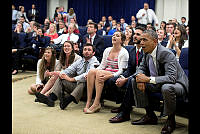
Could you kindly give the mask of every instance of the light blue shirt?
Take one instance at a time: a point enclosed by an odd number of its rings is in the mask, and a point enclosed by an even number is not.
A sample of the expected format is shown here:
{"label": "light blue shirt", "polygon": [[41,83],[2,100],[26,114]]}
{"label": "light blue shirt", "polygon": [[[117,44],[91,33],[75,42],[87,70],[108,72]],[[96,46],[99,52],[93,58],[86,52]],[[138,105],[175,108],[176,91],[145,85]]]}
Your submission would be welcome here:
{"label": "light blue shirt", "polygon": [[88,62],[87,68],[85,73],[84,70],[85,58],[81,58],[72,64],[67,68],[59,73],[61,74],[65,74],[69,76],[70,77],[74,77],[77,82],[86,82],[85,77],[91,68],[92,69],[96,67],[93,65],[98,65],[100,64],[96,57],[94,56],[88,60],[89,64]]}
{"label": "light blue shirt", "polygon": [[15,21],[17,20],[17,12],[19,11],[15,10],[12,10],[12,20]]}

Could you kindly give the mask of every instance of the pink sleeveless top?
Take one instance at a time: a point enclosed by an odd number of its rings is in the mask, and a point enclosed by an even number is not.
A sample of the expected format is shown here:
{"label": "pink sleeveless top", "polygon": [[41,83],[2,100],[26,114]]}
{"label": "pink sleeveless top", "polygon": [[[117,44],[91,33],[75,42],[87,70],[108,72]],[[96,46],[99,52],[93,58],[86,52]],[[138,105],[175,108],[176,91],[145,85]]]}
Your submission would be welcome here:
{"label": "pink sleeveless top", "polygon": [[105,69],[107,71],[113,72],[117,72],[119,68],[118,67],[118,58],[116,58],[113,60],[108,57],[107,60],[107,65]]}

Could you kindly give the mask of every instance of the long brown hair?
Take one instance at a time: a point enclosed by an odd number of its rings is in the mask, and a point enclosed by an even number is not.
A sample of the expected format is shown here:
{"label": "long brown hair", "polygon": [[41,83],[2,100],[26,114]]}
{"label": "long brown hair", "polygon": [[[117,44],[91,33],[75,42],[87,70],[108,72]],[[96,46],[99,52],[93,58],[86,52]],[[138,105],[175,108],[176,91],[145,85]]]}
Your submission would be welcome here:
{"label": "long brown hair", "polygon": [[39,76],[42,82],[45,78],[44,79],[44,74],[47,69],[51,72],[52,71],[54,71],[56,60],[56,52],[53,48],[49,47],[45,48],[45,52],[47,50],[51,50],[52,54],[50,62],[50,66],[47,66],[47,60],[45,58],[44,53],[41,60],[41,64],[39,66]]}
{"label": "long brown hair", "polygon": [[68,64],[67,67],[71,64],[72,64],[75,58],[75,55],[73,43],[72,41],[65,41],[62,46],[61,52],[60,53],[59,60],[62,66],[66,66],[66,52],[65,54],[64,49],[64,45],[65,43],[69,43],[71,45],[72,49],[72,51],[69,57],[69,59],[67,59],[68,60]]}
{"label": "long brown hair", "polygon": [[184,26],[180,25],[175,26],[177,27],[177,28],[181,33],[180,39],[178,45],[179,49],[181,49],[184,44],[185,40],[189,39],[187,37],[187,35],[186,30]]}

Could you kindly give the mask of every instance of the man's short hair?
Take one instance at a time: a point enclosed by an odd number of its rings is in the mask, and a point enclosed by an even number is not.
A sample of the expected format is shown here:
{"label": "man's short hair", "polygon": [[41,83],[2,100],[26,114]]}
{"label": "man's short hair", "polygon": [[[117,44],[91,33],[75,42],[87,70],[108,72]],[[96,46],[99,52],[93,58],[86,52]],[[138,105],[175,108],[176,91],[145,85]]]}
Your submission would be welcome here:
{"label": "man's short hair", "polygon": [[94,22],[89,22],[89,25],[94,25],[94,28],[98,30],[98,25]]}
{"label": "man's short hair", "polygon": [[142,26],[137,26],[135,29],[137,30],[138,29],[142,31],[143,31],[147,30]]}
{"label": "man's short hair", "polygon": [[97,51],[96,50],[95,46],[90,43],[87,43],[83,45],[83,49],[85,46],[92,46],[93,52]]}
{"label": "man's short hair", "polygon": [[33,25],[34,26],[38,27],[37,28],[37,29],[40,28],[40,24],[38,22],[34,22]]}
{"label": "man's short hair", "polygon": [[185,19],[186,21],[186,17],[181,17],[181,19]]}
{"label": "man's short hair", "polygon": [[144,34],[147,33],[149,35],[154,39],[158,40],[158,36],[156,32],[153,30],[146,30],[142,33]]}

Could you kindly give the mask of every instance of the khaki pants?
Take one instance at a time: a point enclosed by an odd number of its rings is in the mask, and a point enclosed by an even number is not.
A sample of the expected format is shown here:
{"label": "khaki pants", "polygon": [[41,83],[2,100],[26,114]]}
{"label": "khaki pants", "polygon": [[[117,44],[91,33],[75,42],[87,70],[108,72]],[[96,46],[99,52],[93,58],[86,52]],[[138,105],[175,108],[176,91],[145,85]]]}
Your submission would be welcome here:
{"label": "khaki pants", "polygon": [[61,96],[62,90],[62,88],[64,92],[65,90],[65,95],[67,96],[71,95],[75,97],[77,104],[81,98],[83,94],[83,91],[85,86],[85,82],[70,82],[66,80],[61,80],[59,77],[55,82],[51,90],[52,90],[52,91],[59,99]]}

